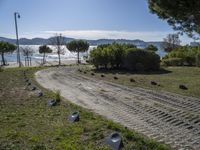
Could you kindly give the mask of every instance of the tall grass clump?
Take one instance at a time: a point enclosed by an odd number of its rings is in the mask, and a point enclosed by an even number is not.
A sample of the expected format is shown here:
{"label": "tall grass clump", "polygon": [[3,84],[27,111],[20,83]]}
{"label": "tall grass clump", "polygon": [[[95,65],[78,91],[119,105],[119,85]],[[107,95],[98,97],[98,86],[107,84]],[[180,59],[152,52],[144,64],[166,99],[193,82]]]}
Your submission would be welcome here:
{"label": "tall grass clump", "polygon": [[58,101],[58,104],[61,100],[61,94],[60,90],[57,90],[55,94],[55,99],[57,103]]}

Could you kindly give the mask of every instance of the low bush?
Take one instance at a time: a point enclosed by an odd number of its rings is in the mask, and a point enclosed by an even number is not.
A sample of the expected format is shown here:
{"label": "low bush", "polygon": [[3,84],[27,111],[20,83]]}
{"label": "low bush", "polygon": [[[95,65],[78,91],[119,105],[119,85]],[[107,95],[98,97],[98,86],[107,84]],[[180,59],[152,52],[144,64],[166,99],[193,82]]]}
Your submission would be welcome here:
{"label": "low bush", "polygon": [[166,59],[163,59],[161,65],[166,66],[181,66],[185,63],[184,62],[182,58],[170,58]]}
{"label": "low bush", "polygon": [[194,66],[198,65],[198,58],[197,60],[198,55],[200,52],[200,48],[199,46],[195,47],[187,46],[183,46],[178,48],[177,48],[172,51],[165,56],[162,61],[162,64],[168,66]]}
{"label": "low bush", "polygon": [[146,71],[155,70],[159,70],[160,66],[160,58],[156,53],[143,50],[139,49],[134,49],[130,48],[132,49],[128,49],[124,58],[124,64],[125,68],[130,70],[137,71]]}

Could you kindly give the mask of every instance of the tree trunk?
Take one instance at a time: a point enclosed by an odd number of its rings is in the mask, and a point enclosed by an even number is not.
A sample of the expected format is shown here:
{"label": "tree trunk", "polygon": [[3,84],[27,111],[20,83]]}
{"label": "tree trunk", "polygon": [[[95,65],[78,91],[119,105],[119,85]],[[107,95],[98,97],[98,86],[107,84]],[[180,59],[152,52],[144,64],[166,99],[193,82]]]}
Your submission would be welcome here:
{"label": "tree trunk", "polygon": [[61,64],[60,53],[58,54],[59,60],[59,67]]}
{"label": "tree trunk", "polygon": [[77,52],[78,64],[80,64],[79,57],[79,51]]}
{"label": "tree trunk", "polygon": [[59,67],[61,65],[61,61],[60,54],[60,48],[59,46],[58,51],[59,63]]}
{"label": "tree trunk", "polygon": [[5,67],[6,63],[5,65],[4,53],[3,52],[1,53],[2,59],[2,65],[4,65]]}
{"label": "tree trunk", "polygon": [[43,64],[45,64],[45,53],[44,51],[43,58]]}

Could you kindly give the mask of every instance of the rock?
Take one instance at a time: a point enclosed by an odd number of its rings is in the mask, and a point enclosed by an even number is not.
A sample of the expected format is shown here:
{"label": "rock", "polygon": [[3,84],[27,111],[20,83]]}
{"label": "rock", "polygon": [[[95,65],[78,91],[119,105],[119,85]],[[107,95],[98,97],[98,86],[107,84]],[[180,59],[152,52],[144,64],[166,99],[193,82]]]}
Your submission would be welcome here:
{"label": "rock", "polygon": [[151,81],[151,85],[157,85],[157,82],[153,81]]}
{"label": "rock", "polygon": [[117,80],[119,78],[115,76],[114,79]]}
{"label": "rock", "polygon": [[76,112],[72,113],[72,114],[68,116],[68,120],[71,122],[76,122],[80,120],[80,116],[79,112]]}
{"label": "rock", "polygon": [[34,85],[31,89],[33,91],[35,91],[37,89]]}
{"label": "rock", "polygon": [[42,97],[43,95],[44,94],[40,91],[41,92],[36,93],[37,98],[38,97]]}
{"label": "rock", "polygon": [[49,107],[56,106],[57,103],[56,100],[52,99],[54,100],[50,100],[48,101],[48,105]]}
{"label": "rock", "polygon": [[135,82],[135,80],[131,78],[130,81],[131,82]]}
{"label": "rock", "polygon": [[105,77],[106,76],[102,74],[101,77]]}
{"label": "rock", "polygon": [[123,146],[122,138],[121,137],[119,133],[115,132],[116,133],[113,133],[107,138],[105,143],[109,145],[113,150],[120,150]]}
{"label": "rock", "polygon": [[183,90],[188,90],[188,88],[184,85],[179,85],[179,88]]}

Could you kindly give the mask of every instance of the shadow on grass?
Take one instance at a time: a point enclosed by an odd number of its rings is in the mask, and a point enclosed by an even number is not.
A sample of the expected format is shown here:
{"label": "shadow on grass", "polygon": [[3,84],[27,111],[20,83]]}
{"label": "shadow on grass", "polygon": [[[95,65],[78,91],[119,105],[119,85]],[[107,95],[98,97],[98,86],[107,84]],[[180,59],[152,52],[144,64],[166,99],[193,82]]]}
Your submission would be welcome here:
{"label": "shadow on grass", "polygon": [[93,72],[98,73],[111,74],[109,73],[114,74],[138,74],[147,75],[151,75],[156,74],[154,75],[158,74],[156,75],[163,74],[168,74],[173,72],[168,70],[167,70],[163,68],[159,69],[161,70],[155,71],[132,71],[125,69],[92,69]]}

